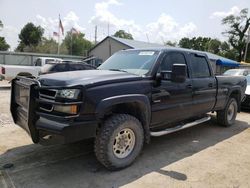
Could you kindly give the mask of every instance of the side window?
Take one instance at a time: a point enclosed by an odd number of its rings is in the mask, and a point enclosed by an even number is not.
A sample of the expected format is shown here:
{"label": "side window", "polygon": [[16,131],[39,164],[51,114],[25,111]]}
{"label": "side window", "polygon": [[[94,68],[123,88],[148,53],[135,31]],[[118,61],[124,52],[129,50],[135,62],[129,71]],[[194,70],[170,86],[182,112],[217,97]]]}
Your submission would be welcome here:
{"label": "side window", "polygon": [[40,58],[38,58],[35,63],[35,66],[42,66],[42,62]]}
{"label": "side window", "polygon": [[[182,53],[176,52],[171,52],[167,54],[166,53],[165,57],[164,57],[159,70],[158,71],[158,72],[165,71],[172,71],[172,68],[173,64],[185,64],[186,66],[186,61],[184,55]],[[187,71],[187,76],[188,74],[188,69]]]}
{"label": "side window", "polygon": [[46,59],[45,62],[45,64],[47,64],[54,61],[54,59]]}
{"label": "side window", "polygon": [[69,70],[71,71],[84,70],[85,70],[84,66],[80,64],[69,64]]}
{"label": "side window", "polygon": [[195,78],[204,78],[209,77],[211,76],[210,71],[208,64],[208,63],[205,57],[201,56],[198,56],[194,54],[191,54],[190,56],[191,64],[190,64],[192,72],[192,77]]}
{"label": "side window", "polygon": [[65,64],[57,64],[53,69],[53,71],[58,72],[62,72],[67,71],[67,65]]}

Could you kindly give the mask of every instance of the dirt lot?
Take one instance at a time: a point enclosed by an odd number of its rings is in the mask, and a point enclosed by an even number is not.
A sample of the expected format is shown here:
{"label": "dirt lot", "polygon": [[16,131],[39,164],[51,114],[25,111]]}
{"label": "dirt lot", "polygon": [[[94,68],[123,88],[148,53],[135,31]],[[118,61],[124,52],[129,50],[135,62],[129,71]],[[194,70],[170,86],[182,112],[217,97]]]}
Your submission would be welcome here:
{"label": "dirt lot", "polygon": [[[217,126],[214,120],[210,122],[175,133],[157,138],[153,138],[151,144],[145,146],[141,155],[135,163],[130,168],[115,172],[109,172],[97,162],[92,151],[92,140],[79,143],[61,146],[52,146],[46,147],[32,144],[28,135],[22,130],[12,123],[9,111],[9,99],[10,90],[6,89],[0,89],[0,188],[13,187],[19,188],[40,187],[48,188],[51,187],[99,187],[103,188],[120,187],[141,187],[145,188],[160,187],[231,187],[250,187],[250,112],[241,112],[238,116],[236,125],[229,128],[225,128]],[[13,168],[5,169],[1,167],[8,163],[14,164]]]}

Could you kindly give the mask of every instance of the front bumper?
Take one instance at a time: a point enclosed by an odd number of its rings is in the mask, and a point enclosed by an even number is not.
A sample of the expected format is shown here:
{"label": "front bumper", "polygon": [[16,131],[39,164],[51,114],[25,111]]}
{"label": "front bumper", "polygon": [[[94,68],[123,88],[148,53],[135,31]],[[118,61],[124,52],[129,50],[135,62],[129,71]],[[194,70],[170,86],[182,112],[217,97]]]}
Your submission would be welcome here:
{"label": "front bumper", "polygon": [[[66,103],[62,103],[51,100],[42,99],[39,92],[42,87],[38,84],[41,84],[35,80],[27,78],[22,77],[18,77],[12,81],[11,100],[11,111],[14,122],[26,131],[31,137],[34,143],[49,144],[60,144],[76,142],[77,141],[90,138],[95,136],[98,124],[94,117],[96,116],[91,116],[85,117],[79,113],[79,114],[72,116],[65,116],[61,114],[54,115],[51,110],[42,110],[41,107],[42,104],[46,104],[50,107],[56,104],[69,105]],[[81,102],[77,102],[77,105],[81,106]]]}
{"label": "front bumper", "polygon": [[39,143],[43,145],[60,144],[70,143],[85,139],[91,138],[95,136],[96,134],[96,130],[98,125],[96,121],[89,121],[73,122],[67,121],[69,122],[61,122],[48,119],[41,117],[40,117],[35,126],[39,133]]}

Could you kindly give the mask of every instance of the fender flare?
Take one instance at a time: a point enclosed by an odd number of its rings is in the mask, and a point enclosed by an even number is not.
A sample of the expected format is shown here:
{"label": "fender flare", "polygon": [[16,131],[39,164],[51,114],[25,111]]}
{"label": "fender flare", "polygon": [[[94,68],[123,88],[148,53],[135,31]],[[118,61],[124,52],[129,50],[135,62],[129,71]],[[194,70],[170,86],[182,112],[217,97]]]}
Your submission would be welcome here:
{"label": "fender flare", "polygon": [[145,133],[145,141],[148,143],[150,139],[150,133],[149,126],[151,119],[151,107],[149,99],[146,95],[140,94],[129,94],[125,95],[121,95],[109,97],[101,100],[101,101],[97,106],[95,112],[97,119],[101,119],[104,118],[105,112],[106,114],[107,109],[112,108],[112,106],[120,104],[129,103],[138,103],[140,106],[140,108],[143,108],[143,112],[142,112],[145,116],[145,122],[143,122],[143,126]]}
{"label": "fender flare", "polygon": [[243,96],[242,91],[240,86],[236,86],[234,87],[233,87],[229,90],[227,98],[227,102],[229,100],[231,95],[232,95],[233,92],[238,92],[239,94],[238,98],[236,99],[238,103],[238,113],[240,111],[240,107],[241,101]]}

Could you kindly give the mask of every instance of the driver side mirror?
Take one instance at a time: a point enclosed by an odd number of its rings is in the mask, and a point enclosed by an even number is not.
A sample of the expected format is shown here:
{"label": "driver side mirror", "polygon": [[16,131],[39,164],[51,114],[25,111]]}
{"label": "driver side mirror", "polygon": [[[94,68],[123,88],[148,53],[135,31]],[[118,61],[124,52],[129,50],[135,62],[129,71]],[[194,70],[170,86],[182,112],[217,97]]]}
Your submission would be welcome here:
{"label": "driver side mirror", "polygon": [[185,81],[187,77],[187,66],[184,64],[173,64],[172,68],[171,81],[174,82],[181,83],[185,82]]}
{"label": "driver side mirror", "polygon": [[164,80],[169,80],[173,82],[180,83],[186,82],[185,81],[187,76],[186,72],[187,74],[187,66],[183,64],[173,64],[172,69],[172,71],[163,71],[157,76]]}

